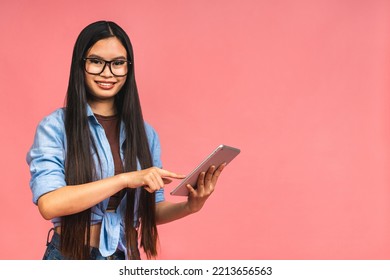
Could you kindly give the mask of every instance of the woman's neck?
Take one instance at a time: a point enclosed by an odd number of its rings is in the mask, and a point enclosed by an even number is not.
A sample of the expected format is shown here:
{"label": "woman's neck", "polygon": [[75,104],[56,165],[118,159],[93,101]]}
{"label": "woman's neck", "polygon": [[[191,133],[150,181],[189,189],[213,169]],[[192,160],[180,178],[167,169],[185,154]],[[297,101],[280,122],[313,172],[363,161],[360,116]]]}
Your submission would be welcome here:
{"label": "woman's neck", "polygon": [[89,100],[88,103],[90,106],[94,114],[97,114],[103,116],[112,116],[116,114],[116,108],[114,102],[115,101],[99,100]]}

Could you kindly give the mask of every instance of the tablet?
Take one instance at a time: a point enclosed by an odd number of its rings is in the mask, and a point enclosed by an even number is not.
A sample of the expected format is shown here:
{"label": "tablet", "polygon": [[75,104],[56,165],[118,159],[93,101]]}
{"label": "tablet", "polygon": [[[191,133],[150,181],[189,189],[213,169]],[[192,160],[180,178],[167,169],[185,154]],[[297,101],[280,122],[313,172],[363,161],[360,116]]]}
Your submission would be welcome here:
{"label": "tablet", "polygon": [[196,187],[198,177],[201,172],[207,172],[210,166],[214,165],[216,168],[223,163],[229,164],[240,152],[240,150],[236,148],[225,145],[220,145],[209,155],[179,184],[170,194],[178,196],[188,196],[188,190],[186,185],[190,184],[191,186]]}

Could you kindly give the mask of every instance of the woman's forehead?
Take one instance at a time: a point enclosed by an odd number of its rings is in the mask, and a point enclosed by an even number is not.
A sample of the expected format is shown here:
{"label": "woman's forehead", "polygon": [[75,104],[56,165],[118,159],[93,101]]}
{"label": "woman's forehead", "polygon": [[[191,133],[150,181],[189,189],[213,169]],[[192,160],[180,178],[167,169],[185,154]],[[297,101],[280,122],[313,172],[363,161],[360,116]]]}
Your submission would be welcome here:
{"label": "woman's forehead", "polygon": [[92,55],[107,59],[110,59],[120,57],[127,57],[127,52],[121,41],[118,38],[114,37],[110,37],[108,38],[102,39],[98,41],[88,50],[87,55]]}

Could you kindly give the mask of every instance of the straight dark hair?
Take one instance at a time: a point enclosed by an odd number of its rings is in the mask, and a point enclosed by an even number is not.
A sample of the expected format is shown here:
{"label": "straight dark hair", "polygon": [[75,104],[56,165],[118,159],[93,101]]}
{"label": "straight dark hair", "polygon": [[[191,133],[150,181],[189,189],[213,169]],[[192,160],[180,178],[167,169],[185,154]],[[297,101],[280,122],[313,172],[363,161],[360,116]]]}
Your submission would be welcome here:
{"label": "straight dark hair", "polygon": [[[65,177],[67,185],[78,185],[98,180],[94,161],[92,155],[92,151],[97,152],[96,146],[91,136],[88,122],[87,111],[88,92],[85,82],[84,58],[88,51],[97,41],[112,37],[119,39],[127,52],[127,59],[131,61],[125,83],[114,99],[119,118],[124,124],[126,135],[126,140],[124,146],[124,172],[137,171],[137,159],[142,169],[148,168],[153,165],[145,129],[134,73],[134,62],[133,49],[129,38],[124,30],[114,22],[104,21],[99,21],[89,25],[83,29],[76,41],[73,52],[69,81],[66,99],[65,126],[67,141],[67,149],[65,167]],[[138,232],[134,221],[135,189],[126,189],[126,200],[125,228],[127,252],[130,259],[140,259],[140,254],[138,248],[138,238],[148,258],[156,257],[157,253],[157,245],[158,235],[155,217],[155,194],[147,192],[142,187],[139,204],[140,233]],[[62,217],[61,222],[61,252],[67,259],[90,259],[90,242],[91,208],[82,212]]]}

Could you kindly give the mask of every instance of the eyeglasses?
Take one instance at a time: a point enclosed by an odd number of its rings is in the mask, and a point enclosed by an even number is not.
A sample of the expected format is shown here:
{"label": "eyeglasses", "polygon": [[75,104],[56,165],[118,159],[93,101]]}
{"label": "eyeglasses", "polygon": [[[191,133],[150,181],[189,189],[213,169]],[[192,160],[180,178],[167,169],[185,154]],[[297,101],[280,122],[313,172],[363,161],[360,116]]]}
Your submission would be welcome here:
{"label": "eyeglasses", "polygon": [[100,75],[105,69],[106,65],[108,65],[111,72],[114,76],[118,77],[122,77],[127,75],[128,71],[128,64],[131,64],[131,62],[127,60],[121,59],[117,59],[109,61],[104,60],[99,58],[82,58],[85,62],[85,71],[90,74],[95,75]]}

